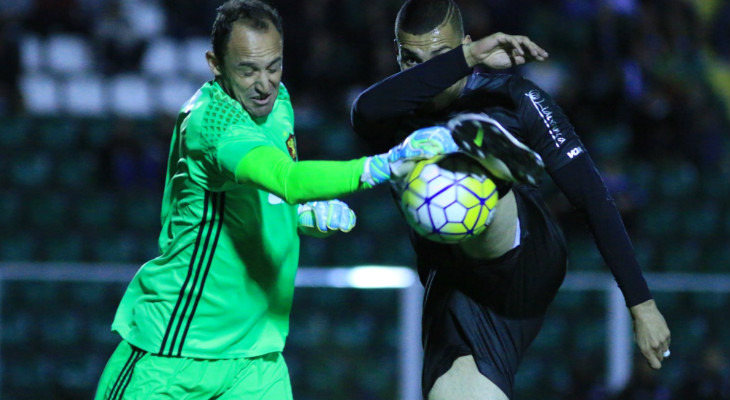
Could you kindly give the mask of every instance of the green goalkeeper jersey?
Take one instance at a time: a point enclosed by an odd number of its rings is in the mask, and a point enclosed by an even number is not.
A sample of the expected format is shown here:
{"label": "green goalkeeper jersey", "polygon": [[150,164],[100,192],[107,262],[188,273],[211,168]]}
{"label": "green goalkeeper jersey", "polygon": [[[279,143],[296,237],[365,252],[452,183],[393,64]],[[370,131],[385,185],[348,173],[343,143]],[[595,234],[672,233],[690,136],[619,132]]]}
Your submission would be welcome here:
{"label": "green goalkeeper jersey", "polygon": [[287,336],[299,250],[296,207],[254,185],[236,183],[235,172],[239,161],[251,150],[259,146],[273,146],[296,160],[292,106],[286,89],[282,84],[272,112],[263,120],[255,120],[215,82],[208,82],[182,108],[173,134],[162,207],[162,231],[159,238],[160,256],[143,265],[132,280],[118,308],[112,328],[131,344],[149,352],[161,355],[209,359],[251,357],[282,350]]}

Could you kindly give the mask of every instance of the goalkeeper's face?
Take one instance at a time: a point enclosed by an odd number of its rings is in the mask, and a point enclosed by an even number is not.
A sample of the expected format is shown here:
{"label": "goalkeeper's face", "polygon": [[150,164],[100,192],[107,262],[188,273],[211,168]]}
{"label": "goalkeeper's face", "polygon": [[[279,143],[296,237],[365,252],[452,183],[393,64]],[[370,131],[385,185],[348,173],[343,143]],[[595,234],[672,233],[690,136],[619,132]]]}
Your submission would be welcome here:
{"label": "goalkeeper's face", "polygon": [[211,70],[226,92],[240,103],[247,112],[254,118],[267,116],[271,112],[278,94],[282,73],[282,62],[283,48],[282,37],[276,29],[270,26],[268,30],[262,31],[251,28],[242,23],[235,23],[226,47],[222,62],[216,58],[214,53],[209,51],[206,55]]}
{"label": "goalkeeper's face", "polygon": [[[403,31],[399,31],[395,42],[397,49],[397,60],[401,70],[406,70],[437,56],[447,52],[461,45],[472,41],[468,35],[463,36],[447,22],[425,34],[413,34]],[[445,90],[426,105],[433,109],[440,109],[447,106],[456,99],[463,88],[467,78],[464,78]]]}

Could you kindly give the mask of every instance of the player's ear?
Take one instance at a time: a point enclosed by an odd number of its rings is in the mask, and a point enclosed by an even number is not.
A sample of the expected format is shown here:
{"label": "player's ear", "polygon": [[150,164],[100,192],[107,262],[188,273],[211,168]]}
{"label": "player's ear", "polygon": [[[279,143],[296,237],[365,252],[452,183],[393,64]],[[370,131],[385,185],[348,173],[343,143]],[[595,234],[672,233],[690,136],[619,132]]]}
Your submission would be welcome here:
{"label": "player's ear", "polygon": [[401,56],[400,57],[400,52],[398,40],[397,38],[393,40],[394,49],[397,56],[397,60],[398,64],[400,64],[400,60]]}
{"label": "player's ear", "polygon": [[472,42],[471,36],[467,34],[467,36],[466,34],[462,40],[462,45],[464,45]]}
{"label": "player's ear", "polygon": [[221,73],[222,67],[219,61],[215,55],[213,51],[207,51],[205,55],[206,55],[206,60],[211,71],[216,77],[222,75],[222,71]]}

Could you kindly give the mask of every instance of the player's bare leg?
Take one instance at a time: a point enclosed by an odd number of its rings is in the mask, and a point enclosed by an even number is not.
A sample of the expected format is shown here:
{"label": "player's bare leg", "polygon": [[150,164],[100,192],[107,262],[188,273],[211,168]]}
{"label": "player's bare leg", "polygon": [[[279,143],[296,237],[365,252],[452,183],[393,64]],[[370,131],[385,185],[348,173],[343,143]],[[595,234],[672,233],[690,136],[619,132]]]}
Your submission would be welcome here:
{"label": "player's bare leg", "polygon": [[504,254],[519,244],[519,224],[516,201],[513,192],[509,191],[506,195],[501,198],[493,211],[495,216],[486,230],[474,238],[458,243],[464,253],[470,257],[478,259],[487,260],[496,258]]}
{"label": "player's bare leg", "polygon": [[468,355],[456,359],[449,370],[443,375],[438,378],[428,395],[428,400],[508,400],[508,398],[502,390],[479,372],[472,356]]}

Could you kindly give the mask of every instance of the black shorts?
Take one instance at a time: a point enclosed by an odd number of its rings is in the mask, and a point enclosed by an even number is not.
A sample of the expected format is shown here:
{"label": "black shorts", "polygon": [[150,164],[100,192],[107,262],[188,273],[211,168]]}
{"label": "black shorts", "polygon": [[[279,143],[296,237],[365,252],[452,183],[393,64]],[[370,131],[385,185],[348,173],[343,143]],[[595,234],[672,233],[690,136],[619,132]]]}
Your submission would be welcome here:
{"label": "black shorts", "polygon": [[480,372],[511,398],[515,373],[523,354],[539,332],[546,311],[562,283],[566,272],[567,256],[564,236],[545,206],[537,190],[517,185],[514,189],[520,218],[521,244],[499,258],[487,261],[470,259],[453,246],[440,245],[416,239],[415,244],[418,256],[419,272],[426,289],[423,314],[423,335],[424,357],[422,388],[425,398],[436,380],[450,368],[457,357],[472,354]]}

